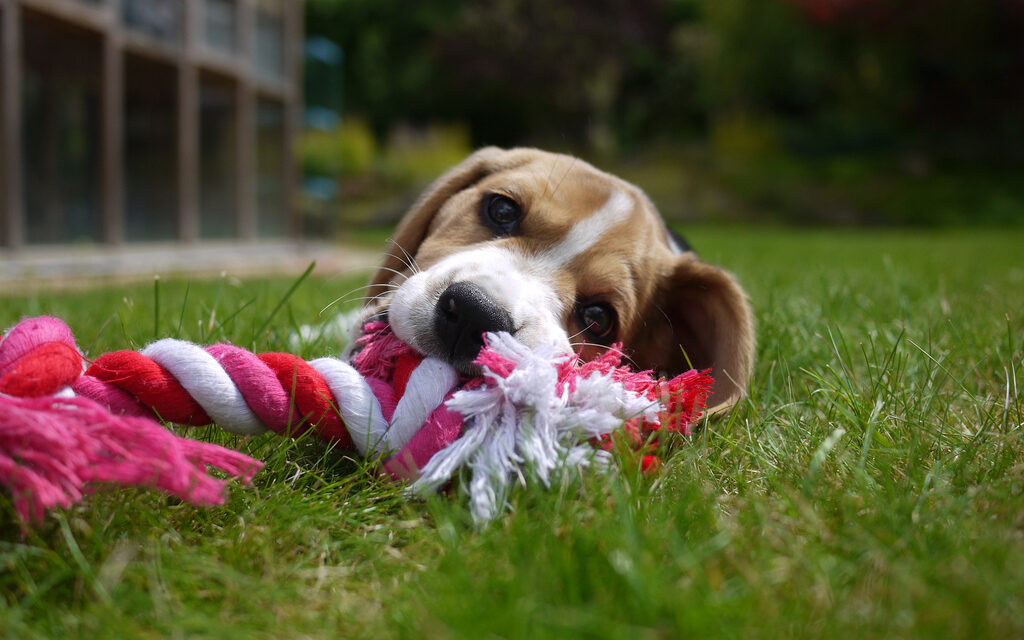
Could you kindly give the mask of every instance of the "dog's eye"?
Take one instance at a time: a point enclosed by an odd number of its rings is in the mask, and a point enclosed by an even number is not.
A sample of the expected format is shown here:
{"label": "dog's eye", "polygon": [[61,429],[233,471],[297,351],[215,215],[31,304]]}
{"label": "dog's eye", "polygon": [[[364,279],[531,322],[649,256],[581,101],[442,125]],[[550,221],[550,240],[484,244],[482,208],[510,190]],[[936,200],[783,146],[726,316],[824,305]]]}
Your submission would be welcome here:
{"label": "dog's eye", "polygon": [[495,231],[504,235],[512,233],[518,224],[522,216],[522,210],[516,201],[506,196],[498,194],[490,194],[483,199],[482,206],[482,211],[484,222]]}
{"label": "dog's eye", "polygon": [[579,305],[576,310],[577,318],[587,338],[605,344],[610,343],[615,337],[617,326],[617,318],[614,309],[606,303],[588,303]]}

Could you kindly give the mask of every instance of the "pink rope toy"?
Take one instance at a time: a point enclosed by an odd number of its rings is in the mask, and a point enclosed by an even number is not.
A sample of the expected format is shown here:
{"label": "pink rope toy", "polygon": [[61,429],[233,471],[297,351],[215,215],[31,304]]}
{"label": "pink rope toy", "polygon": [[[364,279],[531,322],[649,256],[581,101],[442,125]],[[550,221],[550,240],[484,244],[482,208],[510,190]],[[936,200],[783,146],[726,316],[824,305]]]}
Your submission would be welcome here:
{"label": "pink rope toy", "polygon": [[99,483],[146,486],[161,489],[186,501],[205,506],[223,504],[225,481],[207,476],[207,467],[214,467],[248,482],[263,464],[241,453],[215,445],[178,437],[151,419],[115,415],[99,403],[67,393],[65,388],[82,373],[82,359],[65,324],[53,318],[37,318],[21,322],[0,340],[0,481],[12,494],[15,511],[24,523],[40,520],[45,511],[57,506],[66,507],[81,500],[88,484]]}
{"label": "pink rope toy", "polygon": [[[563,468],[608,467],[611,434],[620,429],[641,449],[658,428],[688,433],[700,415],[712,383],[706,372],[690,371],[668,381],[621,367],[622,354],[617,346],[588,364],[546,348],[529,349],[505,334],[490,334],[478,360],[484,375],[464,380],[445,361],[421,356],[394,336],[385,323],[368,323],[351,363],[327,357],[306,362],[293,355],[278,353],[255,354],[227,343],[203,347],[176,339],[159,340],[138,351],[103,353],[82,373],[80,356],[69,328],[56,318],[41,317],[22,321],[0,343],[0,401],[0,471],[29,467],[59,447],[77,448],[57,434],[37,450],[11,447],[20,423],[15,411],[27,397],[45,396],[43,414],[62,403],[91,401],[113,419],[132,425],[156,426],[155,418],[184,425],[216,424],[232,433],[254,435],[271,431],[295,437],[311,429],[318,438],[381,460],[387,474],[411,481],[411,492],[435,491],[459,475],[467,476],[471,513],[479,520],[491,519],[507,505],[507,494],[514,482],[532,478],[548,486],[554,473]],[[0,481],[24,500],[26,482],[6,472]],[[53,397],[61,390],[79,397],[72,401]],[[244,467],[234,461],[221,467],[233,473]],[[657,458],[644,456],[644,468],[657,466]],[[84,481],[103,480],[85,474]]]}

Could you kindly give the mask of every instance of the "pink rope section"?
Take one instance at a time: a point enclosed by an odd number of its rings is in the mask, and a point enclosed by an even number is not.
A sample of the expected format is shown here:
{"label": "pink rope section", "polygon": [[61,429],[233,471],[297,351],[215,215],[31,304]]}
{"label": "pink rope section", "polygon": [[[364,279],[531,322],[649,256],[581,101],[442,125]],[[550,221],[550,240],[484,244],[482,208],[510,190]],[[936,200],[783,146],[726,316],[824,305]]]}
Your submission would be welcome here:
{"label": "pink rope section", "polygon": [[[38,521],[46,510],[78,502],[91,485],[106,483],[152,487],[199,505],[215,505],[224,502],[225,481],[207,475],[208,466],[248,482],[263,464],[231,449],[178,437],[153,420],[139,417],[141,405],[117,391],[106,389],[113,401],[102,404],[90,399],[54,396],[79,378],[83,362],[69,329],[57,318],[42,317],[25,320],[10,330],[0,341],[0,483],[10,491],[15,510],[23,522]],[[132,409],[125,415],[110,412],[109,405]]]}
{"label": "pink rope section", "polygon": [[432,422],[445,433],[438,444],[446,444],[457,435],[461,417],[452,415],[442,405],[458,384],[458,376],[450,366],[436,359],[424,359],[398,340],[384,324],[368,325],[363,351],[352,365],[335,358],[322,358],[308,362],[290,353],[254,353],[230,344],[219,344],[203,347],[182,340],[162,339],[139,351],[119,351],[100,355],[71,387],[77,395],[93,398],[116,412],[153,417],[180,424],[197,426],[214,423],[233,434],[257,434],[269,431],[294,437],[311,431],[316,437],[367,456],[392,453],[409,446],[423,426]]}
{"label": "pink rope section", "polygon": [[99,355],[82,374],[81,359],[69,329],[60,319],[43,317],[26,320],[12,328],[0,349],[0,393],[28,397],[47,395],[69,385],[76,396],[92,399],[116,415],[143,417],[192,426],[215,424],[232,433],[248,435],[270,431],[294,437],[309,432],[320,439],[367,456],[402,453],[401,462],[386,467],[395,477],[411,476],[431,455],[459,437],[463,417],[443,406],[455,391],[459,377],[450,366],[436,359],[425,359],[392,335],[388,325],[376,322],[366,326],[360,352],[351,365],[337,358],[322,358],[309,362],[289,353],[254,353],[226,343],[202,347],[186,341],[167,339],[156,341],[140,351],[123,350]]}

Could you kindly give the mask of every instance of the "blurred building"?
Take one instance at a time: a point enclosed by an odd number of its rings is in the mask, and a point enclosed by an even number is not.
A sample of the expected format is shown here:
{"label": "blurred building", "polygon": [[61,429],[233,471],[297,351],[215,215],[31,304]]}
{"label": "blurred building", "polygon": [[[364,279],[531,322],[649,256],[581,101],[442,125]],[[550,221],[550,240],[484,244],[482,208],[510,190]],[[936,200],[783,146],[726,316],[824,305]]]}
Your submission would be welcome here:
{"label": "blurred building", "polygon": [[294,211],[296,180],[292,147],[301,117],[302,3],[298,0],[0,0],[0,245],[15,249],[24,245],[222,239],[290,236],[295,232]]}

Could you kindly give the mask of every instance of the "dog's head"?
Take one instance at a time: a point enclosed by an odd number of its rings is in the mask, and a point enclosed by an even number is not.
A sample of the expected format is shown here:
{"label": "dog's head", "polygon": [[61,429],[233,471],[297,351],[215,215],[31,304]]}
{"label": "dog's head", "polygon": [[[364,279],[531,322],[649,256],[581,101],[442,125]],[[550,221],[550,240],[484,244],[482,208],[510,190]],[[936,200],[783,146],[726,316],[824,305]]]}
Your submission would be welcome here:
{"label": "dog's head", "polygon": [[617,341],[636,367],[674,374],[693,368],[711,368],[716,383],[709,407],[733,404],[747,384],[752,368],[754,339],[751,316],[744,293],[729,273],[701,261],[680,239],[669,232],[650,201],[639,189],[576,158],[530,149],[482,148],[439,179],[426,191],[398,226],[383,264],[371,284],[373,312],[385,312],[396,335],[424,354],[445,359],[465,373],[472,373],[485,331],[507,331],[529,346],[548,343],[589,360]]}

